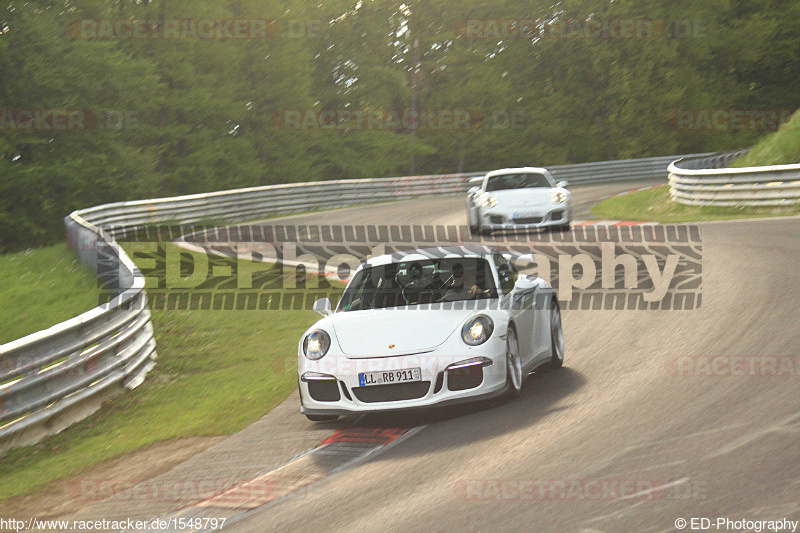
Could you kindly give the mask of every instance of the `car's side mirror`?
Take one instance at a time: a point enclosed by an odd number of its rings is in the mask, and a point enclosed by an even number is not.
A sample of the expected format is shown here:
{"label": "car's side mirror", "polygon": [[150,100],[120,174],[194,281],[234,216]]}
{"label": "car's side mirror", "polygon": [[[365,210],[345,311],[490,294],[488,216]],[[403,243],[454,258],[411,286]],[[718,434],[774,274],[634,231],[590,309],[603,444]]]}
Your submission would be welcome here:
{"label": "car's side mirror", "polygon": [[567,182],[569,181],[563,180],[556,183],[556,187],[564,188],[568,187],[569,183]]}
{"label": "car's side mirror", "polygon": [[537,287],[537,283],[526,277],[520,276],[516,281],[514,285],[514,292],[527,292],[535,290]]}
{"label": "car's side mirror", "polygon": [[524,265],[523,269],[524,268],[536,266],[534,255],[531,253],[517,255],[513,260],[515,268],[519,270],[521,265]]}
{"label": "car's side mirror", "polygon": [[536,266],[534,255],[532,253],[522,254],[515,255],[507,252],[504,252],[500,254],[507,260],[512,263],[515,269],[519,271],[521,267],[526,268]]}
{"label": "car's side mirror", "polygon": [[327,298],[321,298],[315,301],[312,308],[313,310],[323,316],[330,316],[332,313],[330,300],[326,297]]}

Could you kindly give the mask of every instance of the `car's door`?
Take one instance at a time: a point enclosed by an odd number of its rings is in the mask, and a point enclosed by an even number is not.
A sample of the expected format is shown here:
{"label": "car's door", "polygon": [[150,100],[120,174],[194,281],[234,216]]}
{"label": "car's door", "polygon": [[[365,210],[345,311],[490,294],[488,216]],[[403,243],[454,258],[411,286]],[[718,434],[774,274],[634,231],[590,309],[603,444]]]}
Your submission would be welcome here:
{"label": "car's door", "polygon": [[553,292],[543,279],[539,278],[531,279],[536,283],[535,296],[535,301],[533,313],[533,328],[532,336],[533,342],[532,351],[533,351],[534,367],[548,360],[551,358],[550,319],[553,303]]}
{"label": "car's door", "polygon": [[525,294],[515,293],[514,286],[519,276],[512,263],[499,253],[494,253],[493,258],[498,273],[499,289],[503,292],[501,307],[509,312],[516,327],[519,346],[523,367],[529,366],[536,354],[536,347],[534,342],[534,325],[535,307],[532,303],[535,296],[535,291],[530,291]]}

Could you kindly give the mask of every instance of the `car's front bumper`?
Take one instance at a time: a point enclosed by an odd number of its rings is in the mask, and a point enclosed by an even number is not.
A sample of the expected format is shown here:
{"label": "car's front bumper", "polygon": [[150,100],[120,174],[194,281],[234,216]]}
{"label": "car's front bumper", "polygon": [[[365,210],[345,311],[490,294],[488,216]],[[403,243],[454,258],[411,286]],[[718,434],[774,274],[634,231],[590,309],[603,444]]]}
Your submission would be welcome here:
{"label": "car's front bumper", "polygon": [[504,385],[494,390],[477,394],[472,394],[446,400],[443,400],[423,405],[399,406],[386,405],[379,408],[369,409],[368,411],[362,410],[327,408],[322,409],[301,405],[301,413],[311,415],[346,415],[361,414],[365,412],[375,413],[405,411],[438,407],[444,407],[471,402],[478,402],[500,397],[508,388]]}
{"label": "car's front bumper", "polygon": [[[299,384],[301,400],[301,410],[304,414],[321,415],[333,415],[404,410],[453,404],[493,397],[502,394],[506,388],[505,341],[498,338],[491,340],[481,347],[470,348],[457,355],[442,355],[435,352],[415,355],[359,359],[349,359],[342,356],[336,356],[321,364],[328,356],[317,362],[305,361],[302,365]],[[359,373],[367,372],[399,370],[420,368],[421,381],[365,386],[359,384]],[[483,363],[455,369],[451,366],[477,358],[485,359]],[[319,380],[319,375],[328,376]]]}
{"label": "car's front bumper", "polygon": [[485,230],[532,229],[554,226],[561,226],[569,224],[572,218],[572,212],[570,204],[565,204],[546,209],[541,209],[526,212],[520,209],[503,209],[493,208],[483,209],[480,213],[478,219],[480,227]]}

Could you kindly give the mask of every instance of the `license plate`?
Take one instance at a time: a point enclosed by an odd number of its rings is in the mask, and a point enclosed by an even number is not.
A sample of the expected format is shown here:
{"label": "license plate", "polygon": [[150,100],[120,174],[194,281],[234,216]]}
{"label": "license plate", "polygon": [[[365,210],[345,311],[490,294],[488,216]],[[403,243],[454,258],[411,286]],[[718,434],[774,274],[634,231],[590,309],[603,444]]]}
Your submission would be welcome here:
{"label": "license plate", "polygon": [[421,381],[421,368],[419,368],[384,371],[369,372],[359,373],[359,386],[369,386],[408,382]]}

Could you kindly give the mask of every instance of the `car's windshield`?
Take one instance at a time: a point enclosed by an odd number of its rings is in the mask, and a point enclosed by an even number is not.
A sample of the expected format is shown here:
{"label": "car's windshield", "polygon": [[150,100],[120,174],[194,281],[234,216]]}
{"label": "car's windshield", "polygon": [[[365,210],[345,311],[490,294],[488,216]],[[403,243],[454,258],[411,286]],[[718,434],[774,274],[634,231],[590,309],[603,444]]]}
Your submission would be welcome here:
{"label": "car's windshield", "polygon": [[417,260],[394,263],[364,268],[358,272],[342,296],[339,306],[340,311],[349,311],[384,308],[411,305],[497,298],[497,292],[492,276],[490,265],[485,259],[475,257]]}
{"label": "car's windshield", "polygon": [[487,192],[502,190],[531,188],[546,187],[552,187],[544,174],[538,173],[517,173],[515,174],[505,174],[493,176],[489,178],[486,187]]}

